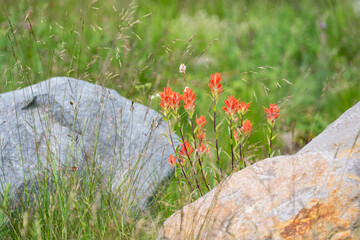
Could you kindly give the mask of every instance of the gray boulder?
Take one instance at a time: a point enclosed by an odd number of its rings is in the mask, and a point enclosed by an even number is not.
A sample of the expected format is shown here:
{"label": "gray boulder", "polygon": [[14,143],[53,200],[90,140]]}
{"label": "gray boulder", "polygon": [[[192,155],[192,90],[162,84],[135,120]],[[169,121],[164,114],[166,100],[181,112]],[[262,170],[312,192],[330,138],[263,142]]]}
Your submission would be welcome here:
{"label": "gray boulder", "polygon": [[76,169],[80,172],[86,166],[94,166],[105,175],[104,181],[108,181],[113,191],[118,191],[124,194],[122,186],[126,185],[127,204],[133,209],[141,209],[146,206],[156,187],[174,172],[167,162],[168,157],[173,152],[172,148],[163,134],[167,134],[167,127],[160,114],[145,106],[131,101],[120,96],[116,91],[83,81],[65,77],[56,77],[16,91],[0,94],[0,194],[4,191],[5,183],[10,182],[12,189],[16,191],[23,188],[25,179],[30,182],[40,173],[54,167],[59,170],[70,171]]}

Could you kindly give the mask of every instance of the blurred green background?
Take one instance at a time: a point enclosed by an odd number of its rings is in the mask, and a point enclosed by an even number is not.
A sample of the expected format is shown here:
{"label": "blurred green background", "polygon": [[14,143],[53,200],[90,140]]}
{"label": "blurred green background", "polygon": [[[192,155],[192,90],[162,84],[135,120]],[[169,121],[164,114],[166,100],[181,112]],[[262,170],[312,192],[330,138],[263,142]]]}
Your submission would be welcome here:
{"label": "blurred green background", "polygon": [[[168,84],[178,91],[182,91],[185,85],[177,69],[181,63],[186,63],[188,84],[196,90],[199,114],[207,112],[209,104],[207,84],[211,73],[220,72],[224,75],[223,83],[226,95],[233,94],[245,101],[252,101],[252,111],[248,117],[256,123],[260,123],[262,107],[287,98],[282,104],[281,131],[289,137],[295,150],[313,138],[347,109],[359,101],[360,25],[360,0],[334,1],[330,0],[318,1],[244,1],[223,0],[203,1],[177,0],[171,1],[159,0],[117,1],[113,0],[99,1],[68,1],[2,0],[0,20],[0,70],[2,74],[0,92],[5,92],[56,76],[68,76],[102,84],[117,90],[123,95],[147,105],[151,96]],[[150,106],[157,108],[157,101],[153,100]]]}

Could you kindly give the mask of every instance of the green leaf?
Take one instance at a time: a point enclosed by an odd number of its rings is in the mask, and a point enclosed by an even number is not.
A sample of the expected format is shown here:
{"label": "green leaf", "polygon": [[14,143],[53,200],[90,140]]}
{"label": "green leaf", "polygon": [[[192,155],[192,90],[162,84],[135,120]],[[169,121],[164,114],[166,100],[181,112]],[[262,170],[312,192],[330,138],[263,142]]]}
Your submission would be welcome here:
{"label": "green leaf", "polygon": [[171,140],[169,136],[165,134],[163,134],[166,138],[170,145],[172,145],[172,144]]}
{"label": "green leaf", "polygon": [[269,133],[271,133],[271,126],[270,128],[268,124],[266,125]]}
{"label": "green leaf", "polygon": [[192,144],[194,141],[194,139],[192,135],[193,134],[187,133],[187,137]]}
{"label": "green leaf", "polygon": [[175,139],[182,143],[183,143],[182,140],[178,135]]}
{"label": "green leaf", "polygon": [[213,114],[209,113],[208,114],[208,115],[212,122],[214,121]]}
{"label": "green leaf", "polygon": [[162,119],[168,123],[168,119],[163,116]]}
{"label": "green leaf", "polygon": [[194,134],[197,133],[197,132],[200,127],[201,126],[196,126],[194,129]]}
{"label": "green leaf", "polygon": [[281,133],[277,133],[279,134],[274,135],[271,140],[273,140]]}
{"label": "green leaf", "polygon": [[[231,155],[228,153],[224,151],[224,153],[231,161]],[[219,152],[219,154],[220,154],[220,153]]]}

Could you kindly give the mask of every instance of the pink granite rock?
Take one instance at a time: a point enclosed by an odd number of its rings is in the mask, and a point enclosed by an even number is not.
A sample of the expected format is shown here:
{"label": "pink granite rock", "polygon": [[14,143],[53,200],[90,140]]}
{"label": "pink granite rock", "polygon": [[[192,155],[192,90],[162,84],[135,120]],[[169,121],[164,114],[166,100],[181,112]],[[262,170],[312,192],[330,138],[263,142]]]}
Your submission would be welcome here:
{"label": "pink granite rock", "polygon": [[350,109],[296,155],[288,156],[280,156],[266,159],[231,175],[207,194],[193,203],[186,206],[166,220],[157,239],[303,239],[360,239],[360,138],[357,138],[360,127],[360,102],[357,105]]}

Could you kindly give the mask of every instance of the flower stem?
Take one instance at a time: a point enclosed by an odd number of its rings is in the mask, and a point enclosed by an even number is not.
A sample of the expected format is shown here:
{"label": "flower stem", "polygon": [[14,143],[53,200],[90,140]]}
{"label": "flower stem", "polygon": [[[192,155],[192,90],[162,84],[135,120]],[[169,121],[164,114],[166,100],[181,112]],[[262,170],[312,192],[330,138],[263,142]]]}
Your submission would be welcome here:
{"label": "flower stem", "polygon": [[[239,160],[240,164],[241,164],[242,161],[243,163],[243,157],[242,148],[243,140],[242,142],[243,138],[242,140],[242,134],[240,134],[239,137],[240,142],[239,147],[239,155],[240,159]],[[240,129],[242,128],[243,124],[243,115],[241,113],[241,115]],[[245,166],[244,162],[243,165],[244,166]],[[240,165],[240,169],[241,169],[241,167]]]}
{"label": "flower stem", "polygon": [[231,150],[232,166],[232,170],[234,170],[234,158],[233,143],[233,138],[232,129],[232,125],[233,123],[231,118],[230,123],[230,135],[231,141],[230,139],[231,143],[231,146],[230,144]]}
{"label": "flower stem", "polygon": [[197,148],[196,140],[194,130],[193,118],[190,119],[191,118],[189,118],[191,125],[193,140],[194,138],[194,146],[196,150]]}
{"label": "flower stem", "polygon": [[214,126],[214,131],[216,144],[216,148],[217,160],[217,164],[219,167],[219,168],[221,172],[220,163],[219,152],[218,139],[216,127],[216,109],[215,111],[216,104],[216,100],[214,96],[214,103],[213,101],[214,109],[214,113],[213,120],[214,124],[213,128]]}
{"label": "flower stem", "polygon": [[174,174],[178,184],[179,188],[180,190],[181,188],[181,187],[179,179],[177,176],[176,172],[176,168],[174,168]]}
{"label": "flower stem", "polygon": [[181,126],[180,121],[178,121],[179,129],[180,134],[183,142],[183,145],[185,149],[186,154],[188,158],[190,165],[192,169],[196,184],[197,187],[202,197],[202,195],[203,195],[197,179],[195,170],[191,160],[191,158],[189,154],[186,146],[185,141],[182,130],[181,131]]}
{"label": "flower stem", "polygon": [[187,83],[186,74],[183,74],[185,86],[187,86]]}
{"label": "flower stem", "polygon": [[[169,135],[170,137],[172,147],[176,156],[177,156],[177,154],[174,144],[171,132],[171,127],[169,121],[170,121],[167,115],[165,115],[165,118],[168,124]],[[180,165],[184,176],[187,181],[189,186],[190,186],[191,191],[193,191],[193,188],[184,171],[183,172],[183,167],[180,162],[179,165],[180,163]],[[178,179],[179,188],[180,186],[179,180]]]}
{"label": "flower stem", "polygon": [[180,163],[179,164],[181,167],[182,172],[184,176],[187,181],[187,182],[190,187],[192,193],[194,190],[186,174],[184,170],[184,166]]}
{"label": "flower stem", "polygon": [[175,155],[177,155],[176,149],[175,149],[173,140],[171,132],[171,127],[169,121],[170,121],[167,115],[165,115],[165,118],[168,124],[167,123],[168,127],[169,135],[171,143],[171,145],[174,151]]}
{"label": "flower stem", "polygon": [[272,142],[273,129],[273,125],[271,125],[270,133],[270,137],[269,148],[268,156],[270,159],[271,154]]}
{"label": "flower stem", "polygon": [[[206,179],[204,175],[201,159],[202,158],[198,157],[198,161],[200,166],[200,170],[202,175],[202,177],[207,189],[208,189],[209,192],[210,190],[210,189],[207,183]],[[193,136],[195,149],[198,150],[197,147],[195,135],[194,131],[194,127],[193,118],[189,121],[191,122],[192,134]]]}

